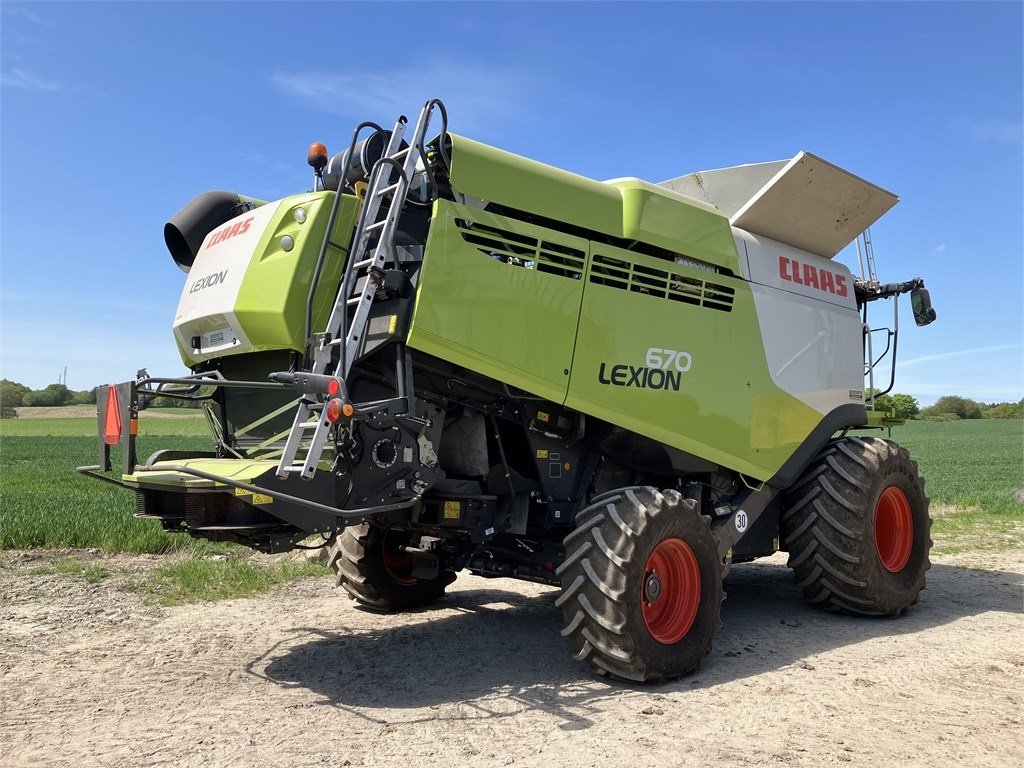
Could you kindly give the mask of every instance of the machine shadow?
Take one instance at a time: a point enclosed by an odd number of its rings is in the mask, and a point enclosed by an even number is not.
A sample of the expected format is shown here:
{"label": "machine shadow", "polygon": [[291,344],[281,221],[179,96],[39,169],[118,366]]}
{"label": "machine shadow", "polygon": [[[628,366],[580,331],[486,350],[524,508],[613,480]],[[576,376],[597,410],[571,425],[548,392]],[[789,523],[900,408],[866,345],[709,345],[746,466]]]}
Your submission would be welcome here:
{"label": "machine shadow", "polygon": [[898,619],[868,619],[829,614],[805,603],[794,586],[791,572],[782,565],[753,563],[734,567],[726,581],[727,599],[723,605],[723,627],[716,636],[714,650],[696,674],[655,688],[598,679],[571,657],[567,642],[560,637],[561,614],[552,604],[557,591],[530,597],[500,589],[458,590],[443,601],[444,616],[425,611],[384,618],[384,629],[331,632],[308,628],[295,630],[295,638],[262,654],[248,665],[249,672],[283,686],[306,688],[322,696],[327,704],[360,710],[365,708],[410,709],[461,702],[476,712],[462,711],[458,717],[504,717],[531,708],[560,716],[566,729],[589,727],[588,713],[609,697],[635,697],[714,686],[794,665],[816,654],[877,637],[915,634],[965,617],[990,612],[1021,612],[1021,574],[934,565],[920,603]]}

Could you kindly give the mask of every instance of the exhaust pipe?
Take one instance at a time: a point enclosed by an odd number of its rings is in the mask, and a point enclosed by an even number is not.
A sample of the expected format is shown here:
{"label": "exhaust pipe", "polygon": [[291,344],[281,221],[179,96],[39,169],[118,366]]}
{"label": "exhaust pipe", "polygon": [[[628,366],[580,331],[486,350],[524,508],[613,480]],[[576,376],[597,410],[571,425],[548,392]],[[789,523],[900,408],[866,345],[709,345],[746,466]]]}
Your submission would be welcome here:
{"label": "exhaust pipe", "polygon": [[264,204],[264,201],[247,198],[232,192],[217,190],[203,193],[197,196],[165,224],[164,235],[166,245],[174,261],[181,270],[188,273],[206,236],[213,230],[240,214]]}
{"label": "exhaust pipe", "polygon": [[[323,178],[324,189],[335,191],[351,188],[359,181],[366,181],[375,163],[385,155],[392,132],[388,130],[378,130],[368,136],[355,145],[352,157],[350,162],[348,149],[333,156],[326,167]],[[398,150],[408,149],[408,144],[403,138]]]}

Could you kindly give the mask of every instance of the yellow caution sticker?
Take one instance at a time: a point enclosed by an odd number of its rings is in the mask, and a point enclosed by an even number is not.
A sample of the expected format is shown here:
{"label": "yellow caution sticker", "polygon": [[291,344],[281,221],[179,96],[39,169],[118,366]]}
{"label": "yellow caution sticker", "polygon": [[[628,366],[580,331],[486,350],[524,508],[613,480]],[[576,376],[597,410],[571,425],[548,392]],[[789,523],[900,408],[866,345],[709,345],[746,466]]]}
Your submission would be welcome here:
{"label": "yellow caution sticker", "polygon": [[461,502],[457,501],[445,501],[443,512],[444,519],[458,520],[461,516]]}
{"label": "yellow caution sticker", "polygon": [[272,504],[274,500],[271,496],[262,494],[254,493],[253,496],[253,504]]}
{"label": "yellow caution sticker", "polygon": [[536,453],[536,459],[547,459],[549,455],[548,450],[544,449],[539,449]]}
{"label": "yellow caution sticker", "polygon": [[392,315],[390,318],[388,334],[390,335],[394,335],[396,331],[398,318],[397,315]]}
{"label": "yellow caution sticker", "polygon": [[547,422],[551,419],[548,413],[542,411],[538,411],[537,416],[537,420],[543,422]]}
{"label": "yellow caution sticker", "polygon": [[252,492],[246,489],[236,487],[234,490],[234,496],[243,496],[252,495]]}

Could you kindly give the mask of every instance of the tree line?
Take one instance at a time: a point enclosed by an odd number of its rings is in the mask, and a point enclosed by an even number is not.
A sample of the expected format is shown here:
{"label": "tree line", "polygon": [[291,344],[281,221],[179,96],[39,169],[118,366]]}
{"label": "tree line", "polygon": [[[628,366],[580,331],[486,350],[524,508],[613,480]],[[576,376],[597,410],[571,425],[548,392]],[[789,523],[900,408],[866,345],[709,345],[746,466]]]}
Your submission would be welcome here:
{"label": "tree line", "polygon": [[[951,395],[940,397],[934,405],[921,408],[917,399],[910,394],[895,393],[875,396],[875,407],[879,410],[894,411],[899,418],[938,421],[987,418],[1004,419],[1015,419],[1024,418],[1024,399],[1016,402],[985,403],[961,396]],[[14,418],[17,414],[15,409],[20,406],[51,407],[70,405],[88,405],[96,403],[96,387],[89,390],[74,391],[62,384],[52,384],[40,390],[35,390],[16,382],[4,379],[0,383],[0,418]],[[199,407],[198,403],[159,397],[150,402],[151,407]]]}
{"label": "tree line", "polygon": [[[1005,419],[1017,419],[1024,418],[1024,399],[1014,402],[985,403],[961,396],[951,395],[942,396],[931,406],[921,408],[917,399],[909,394],[895,393],[875,396],[875,408],[879,410],[894,411],[897,417],[905,419],[914,419],[926,421],[955,421],[963,419],[980,419],[984,418]],[[866,393],[870,397],[871,391]]]}
{"label": "tree line", "polygon": [[[96,405],[98,386],[88,390],[75,391],[60,383],[51,384],[42,389],[34,390],[20,383],[3,378],[0,382],[0,419],[17,418],[17,408],[22,406],[37,407],[55,407],[71,405]],[[164,397],[158,397],[149,402],[150,407],[175,407],[198,408],[200,404]]]}

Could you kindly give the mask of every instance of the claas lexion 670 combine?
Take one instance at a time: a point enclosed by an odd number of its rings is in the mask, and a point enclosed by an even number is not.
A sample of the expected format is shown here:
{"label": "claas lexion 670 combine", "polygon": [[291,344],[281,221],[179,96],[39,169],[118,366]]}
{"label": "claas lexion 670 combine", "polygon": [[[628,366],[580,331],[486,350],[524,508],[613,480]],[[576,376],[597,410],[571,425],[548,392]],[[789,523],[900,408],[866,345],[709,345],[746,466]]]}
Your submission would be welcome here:
{"label": "claas lexion 670 combine", "polygon": [[[98,392],[101,465],[79,470],[135,490],[137,516],[157,519],[169,530],[280,553],[322,536],[341,587],[367,608],[398,612],[438,600],[460,571],[553,584],[573,654],[600,673],[636,681],[662,681],[694,670],[711,648],[729,566],[784,550],[807,599],[829,609],[864,615],[899,615],[917,601],[930,561],[928,501],[915,463],[899,445],[876,434],[899,421],[873,407],[873,370],[896,346],[898,326],[870,329],[867,306],[909,291],[918,326],[936,317],[922,282],[879,284],[866,231],[898,198],[807,152],[783,161],[694,173],[655,185],[633,178],[597,182],[450,133],[442,104],[427,102],[409,136],[404,116],[390,130],[362,122],[346,151],[331,157],[319,142],[310,148],[314,191],[266,202],[223,191],[200,194],[164,227],[173,260],[188,274],[172,329],[189,377],[161,378],[146,374]],[[157,396],[202,400],[215,443],[208,452],[158,451],[140,464],[134,451],[138,412]],[[859,277],[831,258],[855,239],[867,265]],[[121,477],[110,477],[112,446],[124,456]],[[876,329],[887,342],[873,351]]]}

